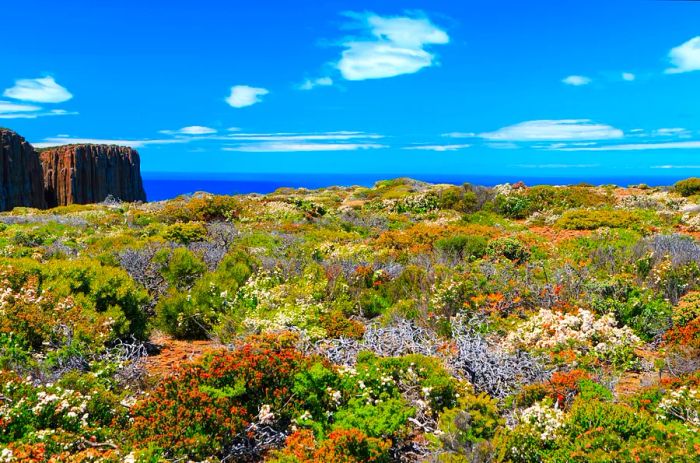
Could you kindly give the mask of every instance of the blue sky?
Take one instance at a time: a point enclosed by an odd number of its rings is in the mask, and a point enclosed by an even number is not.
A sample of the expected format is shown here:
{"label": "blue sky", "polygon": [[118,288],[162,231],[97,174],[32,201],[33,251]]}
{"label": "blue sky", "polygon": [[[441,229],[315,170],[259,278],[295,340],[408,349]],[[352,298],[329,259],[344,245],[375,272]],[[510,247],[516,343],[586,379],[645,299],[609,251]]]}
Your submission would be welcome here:
{"label": "blue sky", "polygon": [[180,2],[150,1],[26,1],[3,4],[3,64],[0,68],[0,124],[14,129],[38,146],[85,141],[122,143],[139,149],[145,172],[340,172],[456,174],[589,177],[628,175],[684,177],[700,172],[700,2],[682,1],[406,1],[216,1]]}

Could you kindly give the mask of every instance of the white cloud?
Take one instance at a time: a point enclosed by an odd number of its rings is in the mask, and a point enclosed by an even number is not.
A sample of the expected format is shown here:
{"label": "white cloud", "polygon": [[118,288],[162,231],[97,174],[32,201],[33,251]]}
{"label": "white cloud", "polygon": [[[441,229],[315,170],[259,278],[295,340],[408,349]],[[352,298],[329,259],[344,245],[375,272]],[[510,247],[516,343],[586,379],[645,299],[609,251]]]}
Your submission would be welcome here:
{"label": "white cloud", "polygon": [[689,40],[683,44],[672,49],[669,53],[669,59],[673,66],[673,67],[666,69],[665,73],[672,74],[682,73],[700,70],[700,35]]}
{"label": "white cloud", "polygon": [[0,114],[4,114],[19,113],[40,111],[42,108],[38,106],[33,105],[21,104],[16,103],[7,101],[0,101]]}
{"label": "white cloud", "polygon": [[332,143],[294,142],[259,142],[221,148],[226,151],[257,153],[288,152],[306,152],[349,151],[385,148],[385,145],[370,143]]}
{"label": "white cloud", "polygon": [[515,165],[515,167],[524,168],[549,169],[555,169],[578,168],[592,168],[599,167],[599,164],[560,164],[555,163],[551,164],[521,164]]}
{"label": "white cloud", "polygon": [[250,133],[236,133],[228,136],[229,139],[240,141],[273,141],[277,142],[282,141],[338,141],[360,139],[376,139],[383,138],[383,135],[373,134],[369,134],[362,132],[341,131],[337,132],[311,133],[268,133],[264,134]]}
{"label": "white cloud", "polygon": [[477,134],[472,132],[448,132],[450,133],[446,133],[442,134],[443,137],[456,138],[473,138],[477,137]]}
{"label": "white cloud", "polygon": [[180,129],[174,130],[162,130],[158,132],[160,133],[172,135],[206,135],[213,134],[217,133],[217,130],[209,127],[194,125],[196,126],[190,126],[184,127]]}
{"label": "white cloud", "polygon": [[324,86],[333,86],[333,80],[329,77],[321,77],[314,79],[306,79],[303,83],[298,86],[298,89],[303,90],[311,90],[317,87]]}
{"label": "white cloud", "polygon": [[654,166],[650,166],[651,168],[656,169],[700,169],[700,165],[658,165]]}
{"label": "white cloud", "polygon": [[235,108],[241,108],[253,105],[262,101],[262,97],[270,93],[266,88],[258,88],[245,85],[236,85],[231,88],[230,96],[224,100],[231,106]]}
{"label": "white cloud", "polygon": [[445,152],[456,151],[469,148],[473,145],[465,144],[447,144],[445,145],[420,145],[404,147],[403,149],[408,150],[420,150],[440,152]]}
{"label": "white cloud", "polygon": [[587,119],[569,119],[567,120],[542,120],[528,121],[502,128],[497,131],[479,134],[483,138],[493,141],[565,141],[618,139],[624,136],[622,131],[611,126],[594,122]]}
{"label": "white cloud", "polygon": [[625,81],[631,82],[636,80],[636,75],[633,73],[627,72],[623,72],[621,75],[622,79]]}
{"label": "white cloud", "polygon": [[44,110],[42,107],[34,105],[22,104],[5,101],[0,101],[0,119],[35,119],[39,117],[50,116],[55,116],[74,115],[79,114],[76,112],[70,112],[62,109]]}
{"label": "white cloud", "polygon": [[74,96],[68,90],[57,83],[51,76],[47,77],[32,79],[20,79],[15,81],[15,86],[5,90],[3,96],[18,100],[45,103],[58,103],[70,100]]}
{"label": "white cloud", "polygon": [[44,148],[56,146],[60,146],[74,144],[101,144],[127,146],[133,148],[140,148],[149,145],[154,145],[180,143],[187,143],[188,139],[148,139],[136,140],[112,139],[80,138],[58,136],[45,138],[42,142],[32,143],[35,148]]}
{"label": "white cloud", "polygon": [[662,137],[669,137],[688,138],[692,136],[692,132],[690,130],[683,128],[662,128],[655,130],[652,134],[653,136]]}
{"label": "white cloud", "polygon": [[633,151],[656,150],[681,149],[700,149],[700,141],[683,141],[681,142],[649,143],[637,143],[610,145],[606,145],[591,147],[578,147],[572,146],[564,148],[553,148],[553,150],[560,151]]}
{"label": "white cloud", "polygon": [[386,78],[415,73],[424,68],[432,66],[435,62],[435,55],[426,50],[426,46],[448,44],[450,39],[446,32],[432,24],[427,18],[403,16],[397,17],[384,17],[370,13],[349,15],[360,21],[360,26],[366,33],[366,37],[346,39],[342,44],[345,49],[336,65],[344,78],[352,81]]}
{"label": "white cloud", "polygon": [[590,84],[593,80],[590,78],[585,76],[575,75],[570,75],[562,80],[562,82],[568,85],[577,86],[582,86]]}
{"label": "white cloud", "polygon": [[520,146],[514,143],[510,142],[500,142],[496,143],[488,143],[485,145],[492,149],[507,150],[518,149],[521,147]]}

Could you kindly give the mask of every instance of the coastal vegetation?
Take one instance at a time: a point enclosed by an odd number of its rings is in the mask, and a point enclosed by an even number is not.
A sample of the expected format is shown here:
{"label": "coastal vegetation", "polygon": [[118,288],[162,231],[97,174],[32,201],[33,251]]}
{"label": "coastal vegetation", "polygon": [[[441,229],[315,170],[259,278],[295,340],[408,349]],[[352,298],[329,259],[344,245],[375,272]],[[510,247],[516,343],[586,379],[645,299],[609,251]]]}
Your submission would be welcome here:
{"label": "coastal vegetation", "polygon": [[[0,215],[0,463],[23,462],[267,461],[276,463],[351,462],[698,462],[700,450],[700,179],[683,180],[672,187],[614,186],[439,185],[394,178],[367,188],[282,189],[266,195],[217,196],[201,193],[153,203],[127,203],[111,200],[91,205],[66,205],[51,209],[16,208]],[[175,362],[161,361],[175,351]]]}

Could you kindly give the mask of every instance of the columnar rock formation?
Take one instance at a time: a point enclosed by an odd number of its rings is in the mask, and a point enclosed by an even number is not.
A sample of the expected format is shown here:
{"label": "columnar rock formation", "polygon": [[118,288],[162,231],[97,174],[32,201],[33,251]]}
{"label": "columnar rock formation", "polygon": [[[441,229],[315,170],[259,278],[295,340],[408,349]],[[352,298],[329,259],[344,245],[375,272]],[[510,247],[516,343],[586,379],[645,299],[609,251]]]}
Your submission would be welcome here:
{"label": "columnar rock formation", "polygon": [[0,128],[0,212],[19,206],[42,208],[73,204],[83,204],[100,202],[111,196],[124,201],[145,201],[146,197],[140,172],[140,159],[138,153],[131,148],[112,145],[74,145],[50,148],[39,153],[23,138],[11,130]]}
{"label": "columnar rock formation", "polygon": [[53,207],[60,205],[96,203],[102,201],[110,195],[124,201],[145,201],[146,197],[140,173],[140,159],[138,153],[131,148],[113,145],[71,145],[46,149],[40,155],[43,168],[44,187],[48,206]]}
{"label": "columnar rock formation", "polygon": [[18,206],[41,208],[46,207],[44,196],[41,165],[37,154],[32,146],[22,137],[10,130],[0,128],[0,210],[9,210]]}

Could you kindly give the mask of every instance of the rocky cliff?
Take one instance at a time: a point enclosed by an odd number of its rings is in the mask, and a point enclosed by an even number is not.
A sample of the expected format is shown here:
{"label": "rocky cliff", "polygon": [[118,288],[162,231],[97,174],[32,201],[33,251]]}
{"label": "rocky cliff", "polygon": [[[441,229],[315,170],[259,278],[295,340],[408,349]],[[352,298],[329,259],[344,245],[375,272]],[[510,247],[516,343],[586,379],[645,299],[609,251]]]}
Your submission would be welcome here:
{"label": "rocky cliff", "polygon": [[42,169],[38,155],[32,146],[25,139],[9,129],[0,128],[0,210],[9,210],[18,206],[41,208],[46,207],[42,178]]}
{"label": "rocky cliff", "polygon": [[145,201],[146,197],[140,172],[140,159],[138,153],[131,148],[112,145],[74,145],[50,148],[38,153],[23,137],[8,129],[0,128],[0,211],[5,211],[20,206],[42,208],[71,204],[83,204],[101,202],[109,196],[125,201]]}
{"label": "rocky cliff", "polygon": [[40,155],[43,172],[44,188],[48,207],[71,204],[83,204],[101,202],[110,195],[124,201],[145,201],[146,197],[140,172],[140,159],[138,153],[131,148],[113,145],[92,145],[86,144],[63,146],[44,150]]}

